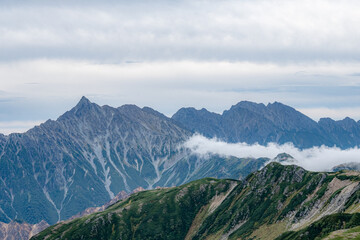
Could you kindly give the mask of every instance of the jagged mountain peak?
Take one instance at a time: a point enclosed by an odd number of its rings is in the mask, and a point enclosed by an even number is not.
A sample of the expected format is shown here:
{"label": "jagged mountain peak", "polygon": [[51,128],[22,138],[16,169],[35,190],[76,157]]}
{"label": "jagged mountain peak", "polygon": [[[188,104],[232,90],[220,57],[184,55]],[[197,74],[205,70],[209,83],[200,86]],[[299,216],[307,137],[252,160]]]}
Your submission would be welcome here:
{"label": "jagged mountain peak", "polygon": [[133,115],[137,117],[147,117],[144,115],[150,114],[157,117],[165,118],[169,119],[166,116],[159,112],[149,107],[145,107],[141,108],[138,106],[134,104],[125,104],[119,107],[113,107],[108,105],[100,106],[95,103],[91,102],[90,100],[83,96],[76,106],[71,110],[69,112],[73,113],[77,113],[80,111],[84,113],[95,113],[106,114],[117,115],[121,114],[125,116],[129,116]]}
{"label": "jagged mountain peak", "polygon": [[91,104],[91,102],[87,97],[83,96],[82,96],[79,102],[80,105],[80,103],[83,104]]}
{"label": "jagged mountain peak", "polygon": [[88,99],[84,96],[83,96],[77,104],[69,111],[68,111],[62,115],[57,119],[60,121],[66,119],[70,117],[84,118],[88,118],[89,116],[89,114],[93,114],[94,112],[96,114],[100,112],[101,111],[101,107],[95,103],[93,103]]}
{"label": "jagged mountain peak", "polygon": [[76,110],[82,109],[84,108],[88,108],[94,105],[96,105],[96,104],[91,102],[89,99],[84,96],[83,96],[73,109]]}

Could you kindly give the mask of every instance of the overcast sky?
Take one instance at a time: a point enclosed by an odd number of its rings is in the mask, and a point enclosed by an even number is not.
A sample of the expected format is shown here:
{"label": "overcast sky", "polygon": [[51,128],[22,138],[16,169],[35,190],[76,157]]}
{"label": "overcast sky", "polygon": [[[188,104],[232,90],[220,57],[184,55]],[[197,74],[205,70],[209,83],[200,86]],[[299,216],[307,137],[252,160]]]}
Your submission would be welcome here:
{"label": "overcast sky", "polygon": [[0,1],[0,132],[6,133],[23,131],[49,118],[54,119],[75,105],[83,95],[101,105],[119,106],[128,103],[151,107],[170,116],[183,106],[205,107],[211,111],[220,112],[242,100],[247,100],[266,103],[276,101],[292,106],[316,120],[323,116],[342,120],[346,115],[360,121],[360,1],[356,0],[289,0],[183,1],[65,1]]}

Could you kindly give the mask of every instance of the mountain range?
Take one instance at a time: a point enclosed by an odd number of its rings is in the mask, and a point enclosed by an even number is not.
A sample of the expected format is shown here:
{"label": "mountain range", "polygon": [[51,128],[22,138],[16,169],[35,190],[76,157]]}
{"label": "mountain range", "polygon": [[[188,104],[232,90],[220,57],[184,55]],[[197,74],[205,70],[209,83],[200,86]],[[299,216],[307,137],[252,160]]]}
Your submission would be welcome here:
{"label": "mountain range", "polygon": [[238,142],[245,142],[249,144],[258,143],[262,145],[272,142],[280,144],[291,142],[297,147],[301,149],[324,145],[332,147],[335,146],[343,149],[360,146],[360,121],[356,121],[347,117],[339,121],[335,121],[329,118],[322,118],[317,122],[303,114],[293,108],[277,102],[266,105],[246,101],[242,101],[220,114],[210,112],[205,109],[197,110],[193,108],[182,108],[171,117],[188,130],[199,133],[210,138],[216,137],[224,141],[233,143]]}
{"label": "mountain range", "polygon": [[52,239],[180,239],[295,239],[303,240],[320,239],[339,230],[352,229],[354,239],[360,237],[360,172],[341,172],[331,173],[309,172],[295,165],[283,166],[278,163],[270,163],[265,168],[250,175],[245,179],[241,181],[226,179],[221,180],[212,178],[197,180],[181,186],[147,191],[137,193],[126,199],[113,204],[104,211],[54,225],[32,238],[33,240]]}
{"label": "mountain range", "polygon": [[180,145],[192,135],[191,132],[179,126],[171,119],[149,108],[142,108],[132,105],[126,105],[116,108],[105,106],[101,107],[83,97],[75,107],[61,116],[56,121],[50,120],[24,133],[0,137],[0,222],[9,222],[15,219],[34,224],[44,220],[50,224],[67,219],[89,207],[96,207],[103,204],[111,199],[120,191],[130,192],[136,188],[141,187],[149,189],[159,186],[172,186],[181,184],[208,176],[221,178],[225,177],[238,179],[261,167],[267,159],[255,159],[230,157],[226,158],[214,155],[203,157],[192,154]]}
{"label": "mountain range", "polygon": [[170,118],[148,107],[140,108],[134,105],[124,105],[120,107],[100,106],[83,97],[75,107],[62,115],[56,120],[50,120],[26,132],[0,136],[0,222],[8,223],[14,220],[35,224],[44,221],[49,224],[68,219],[88,208],[101,206],[112,199],[122,190],[128,193],[137,188],[152,189],[158,187],[173,187],[195,180],[207,177],[241,179],[264,166],[271,159],[263,159],[228,157],[211,154],[204,156],[194,154],[182,145],[196,132],[208,137],[217,137],[228,142],[241,142],[265,144],[271,142],[281,143],[290,142],[301,148],[323,145],[345,148],[359,146],[360,140],[360,123],[348,118],[341,121],[326,119],[316,122],[292,108],[279,103],[266,105],[247,102],[240,102],[222,114],[211,113],[205,109],[197,110],[190,108],[182,108]]}

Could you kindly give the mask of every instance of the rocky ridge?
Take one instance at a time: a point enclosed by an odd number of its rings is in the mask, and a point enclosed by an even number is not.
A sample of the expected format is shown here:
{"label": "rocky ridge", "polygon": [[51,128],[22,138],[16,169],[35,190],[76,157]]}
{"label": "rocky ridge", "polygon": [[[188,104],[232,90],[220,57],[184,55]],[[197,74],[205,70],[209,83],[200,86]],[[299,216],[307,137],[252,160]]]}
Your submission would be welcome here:
{"label": "rocky ridge", "polygon": [[227,142],[244,142],[249,144],[258,143],[262,145],[272,142],[282,144],[290,142],[301,149],[324,145],[331,147],[336,146],[343,149],[360,146],[360,124],[352,119],[347,117],[343,120],[335,121],[329,118],[323,118],[316,122],[293,108],[277,102],[266,105],[246,101],[242,101],[220,114],[210,112],[205,109],[197,110],[193,108],[182,108],[171,117],[173,119],[190,131],[199,133],[210,138],[216,137]]}

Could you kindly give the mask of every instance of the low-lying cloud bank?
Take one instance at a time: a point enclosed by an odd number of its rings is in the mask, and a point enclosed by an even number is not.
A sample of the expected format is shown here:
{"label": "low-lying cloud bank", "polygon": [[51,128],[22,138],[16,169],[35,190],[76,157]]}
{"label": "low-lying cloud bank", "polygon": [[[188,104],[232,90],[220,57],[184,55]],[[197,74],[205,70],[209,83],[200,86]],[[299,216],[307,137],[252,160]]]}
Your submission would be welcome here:
{"label": "low-lying cloud bank", "polygon": [[[226,143],[215,138],[209,139],[201,135],[195,134],[189,140],[184,143],[184,146],[189,149],[195,154],[203,155],[214,154],[218,154],[224,156],[233,156],[241,158],[246,157],[251,157],[255,158],[266,157],[272,159],[281,153],[285,153],[289,154],[296,159],[296,164],[308,170],[315,171],[328,171],[335,166],[343,163],[356,162],[360,162],[360,148],[353,148],[345,150],[334,147],[328,147],[324,146],[301,150],[295,147],[290,143],[281,145],[274,143],[270,143],[266,146],[264,146],[257,144],[250,145],[245,143]],[[283,162],[283,164],[295,164],[292,160],[291,162]]]}

